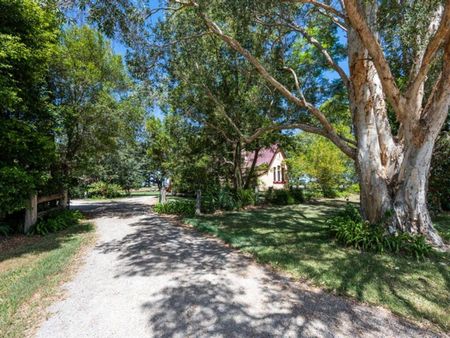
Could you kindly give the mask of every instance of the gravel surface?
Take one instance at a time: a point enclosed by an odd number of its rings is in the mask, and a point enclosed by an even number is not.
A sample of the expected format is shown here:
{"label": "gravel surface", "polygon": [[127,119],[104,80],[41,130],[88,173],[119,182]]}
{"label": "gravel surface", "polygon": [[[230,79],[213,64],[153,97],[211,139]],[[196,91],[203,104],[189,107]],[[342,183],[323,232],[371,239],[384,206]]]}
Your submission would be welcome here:
{"label": "gravel surface", "polygon": [[289,337],[438,337],[431,332],[417,327],[380,308],[363,305],[310,288],[278,275],[259,265],[243,255],[226,247],[214,239],[203,236],[192,230],[174,225],[150,213],[148,205],[156,200],[152,197],[138,197],[111,202],[105,201],[75,202],[73,206],[87,212],[97,225],[98,243],[89,254],[73,281],[65,284],[66,298],[49,307],[49,317],[38,330],[37,337]]}

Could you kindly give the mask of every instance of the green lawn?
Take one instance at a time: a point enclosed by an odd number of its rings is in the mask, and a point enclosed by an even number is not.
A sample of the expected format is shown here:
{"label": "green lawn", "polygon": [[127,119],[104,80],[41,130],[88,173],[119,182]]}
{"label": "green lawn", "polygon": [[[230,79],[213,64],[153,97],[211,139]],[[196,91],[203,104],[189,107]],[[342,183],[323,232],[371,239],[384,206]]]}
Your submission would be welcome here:
{"label": "green lawn", "polygon": [[[315,204],[265,208],[252,211],[230,212],[219,215],[204,216],[185,220],[197,229],[214,234],[233,246],[254,255],[257,260],[288,272],[297,278],[305,278],[315,285],[339,294],[353,297],[364,302],[382,305],[396,313],[412,319],[435,324],[445,330],[450,330],[450,275],[449,270],[450,254],[436,254],[431,258],[421,261],[388,255],[365,253],[353,249],[341,247],[331,239],[324,221],[335,212],[337,205],[341,206],[342,202],[327,201]],[[448,234],[450,229],[450,215],[440,216],[438,227],[441,232]]]}
{"label": "green lawn", "polygon": [[45,307],[57,292],[57,286],[71,275],[71,263],[80,249],[89,243],[93,237],[92,225],[83,223],[60,232],[43,237],[39,236],[19,236],[4,240],[0,244],[0,337],[22,337],[26,335],[26,330],[30,330],[42,317]]}

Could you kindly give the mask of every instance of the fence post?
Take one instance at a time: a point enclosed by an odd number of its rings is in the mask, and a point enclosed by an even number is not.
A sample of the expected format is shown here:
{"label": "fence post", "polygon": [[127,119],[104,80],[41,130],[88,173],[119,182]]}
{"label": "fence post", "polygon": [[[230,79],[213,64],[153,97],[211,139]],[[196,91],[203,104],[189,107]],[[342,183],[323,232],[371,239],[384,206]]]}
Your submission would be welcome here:
{"label": "fence post", "polygon": [[68,208],[68,192],[69,191],[65,190],[63,192],[63,197],[60,202],[62,207],[64,208]]}
{"label": "fence post", "polygon": [[197,215],[201,215],[201,190],[199,189],[197,190],[196,191],[196,201],[195,214]]}
{"label": "fence post", "polygon": [[37,199],[37,194],[32,194],[29,199],[27,207],[26,206],[24,225],[24,233],[28,233],[30,229],[37,221],[37,204],[38,206]]}

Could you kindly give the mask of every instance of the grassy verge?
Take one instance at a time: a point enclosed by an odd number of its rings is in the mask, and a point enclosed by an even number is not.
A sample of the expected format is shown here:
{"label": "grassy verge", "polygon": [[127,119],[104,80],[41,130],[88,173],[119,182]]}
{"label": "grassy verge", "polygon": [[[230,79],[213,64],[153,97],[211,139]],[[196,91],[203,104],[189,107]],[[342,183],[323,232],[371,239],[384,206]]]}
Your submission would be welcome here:
{"label": "grassy verge", "polygon": [[[353,297],[360,301],[384,306],[394,312],[414,320],[437,326],[445,330],[450,330],[450,274],[449,266],[450,257],[448,253],[437,253],[423,261],[388,255],[365,253],[338,245],[331,239],[325,221],[343,202],[326,201],[322,203],[271,208],[250,211],[232,212],[216,215],[187,219],[185,221],[201,231],[214,234],[233,246],[251,254],[259,261],[286,271],[297,278],[306,279],[313,284],[338,294]],[[450,231],[450,216],[440,218],[438,228],[443,233]]]}
{"label": "grassy verge", "polygon": [[46,305],[55,298],[58,290],[58,285],[69,278],[73,270],[71,264],[81,249],[91,243],[93,236],[93,228],[91,224],[82,223],[60,232],[44,236],[23,236],[11,238],[1,243],[0,258],[0,337],[23,337],[30,328],[34,327],[40,320]]}

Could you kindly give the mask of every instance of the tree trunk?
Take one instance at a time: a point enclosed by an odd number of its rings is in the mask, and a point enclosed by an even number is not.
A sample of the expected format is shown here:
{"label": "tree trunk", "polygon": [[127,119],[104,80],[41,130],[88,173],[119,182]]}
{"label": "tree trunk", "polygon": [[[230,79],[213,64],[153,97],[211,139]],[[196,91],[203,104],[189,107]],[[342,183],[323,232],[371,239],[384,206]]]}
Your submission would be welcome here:
{"label": "tree trunk", "polygon": [[160,190],[159,203],[164,204],[167,202],[166,189],[163,185]]}
{"label": "tree trunk", "polygon": [[258,159],[260,148],[257,148],[254,153],[254,157],[250,168],[247,174],[246,180],[244,185],[244,189],[248,189],[249,188],[255,172],[256,164]]}
{"label": "tree trunk", "polygon": [[236,191],[242,188],[242,163],[241,165],[242,159],[242,150],[241,143],[237,142],[234,147],[234,153],[233,157],[234,167],[233,166],[234,174],[234,180],[233,185],[234,183],[234,188]]}
{"label": "tree trunk", "polygon": [[431,138],[418,147],[414,145],[410,145],[406,151],[399,171],[397,180],[391,184],[393,203],[392,207],[393,217],[390,223],[391,231],[398,230],[415,234],[424,234],[435,246],[443,246],[442,240],[433,227],[427,206],[427,195],[428,177],[435,138]]}
{"label": "tree trunk", "polygon": [[[350,103],[357,142],[357,154],[356,165],[360,183],[360,191],[361,211],[364,218],[372,224],[383,224],[390,233],[401,232],[406,232],[425,235],[428,240],[436,246],[442,246],[443,242],[433,227],[427,206],[427,185],[433,146],[440,128],[421,128],[420,123],[414,124],[413,122],[402,125],[397,139],[392,136],[391,129],[387,115],[386,101],[380,79],[368,53],[355,30],[350,28],[348,32],[349,64],[351,80]],[[375,25],[376,3],[365,3],[364,7],[367,20],[369,24]],[[411,116],[416,116],[416,112],[412,112]]]}

